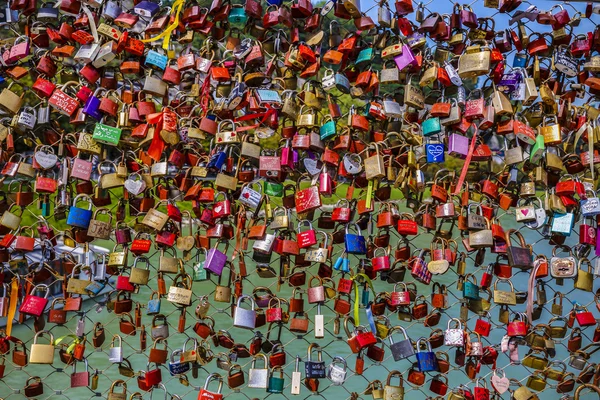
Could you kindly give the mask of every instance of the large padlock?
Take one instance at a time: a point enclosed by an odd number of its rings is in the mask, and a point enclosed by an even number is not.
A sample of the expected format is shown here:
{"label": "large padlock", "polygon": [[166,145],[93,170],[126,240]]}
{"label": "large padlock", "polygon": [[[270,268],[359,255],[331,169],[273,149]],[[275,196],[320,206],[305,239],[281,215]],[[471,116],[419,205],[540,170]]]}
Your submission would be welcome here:
{"label": "large padlock", "polygon": [[[251,296],[243,295],[238,298],[235,309],[233,322],[234,326],[247,329],[254,329],[256,325],[256,317],[255,304],[254,300]],[[245,309],[241,307],[243,300],[248,300],[251,304],[251,309],[249,310]]]}
{"label": "large padlock", "polygon": [[[69,212],[67,218],[67,223],[68,225],[84,229],[88,229],[91,220],[93,215],[92,210],[92,201],[89,195],[81,194],[76,196],[73,200],[73,205],[69,208]],[[80,208],[76,206],[79,200],[83,200],[88,202],[88,209]]]}

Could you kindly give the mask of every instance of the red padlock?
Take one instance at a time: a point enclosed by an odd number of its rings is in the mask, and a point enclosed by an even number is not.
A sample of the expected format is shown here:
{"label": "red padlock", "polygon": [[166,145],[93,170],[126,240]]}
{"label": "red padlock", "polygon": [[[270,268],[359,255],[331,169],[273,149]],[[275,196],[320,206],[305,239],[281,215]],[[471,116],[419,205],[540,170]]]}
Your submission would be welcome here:
{"label": "red padlock", "polygon": [[526,321],[525,323],[525,318],[523,314],[519,313],[513,320],[513,321],[508,324],[507,329],[507,335],[511,337],[520,336],[526,336],[528,329]]}
{"label": "red padlock", "polygon": [[[390,269],[390,260],[387,248],[380,247],[376,247],[373,253],[373,257],[371,260],[372,267],[374,272],[382,271]],[[383,251],[383,255],[377,255],[378,251]]]}
{"label": "red padlock", "polygon": [[[312,222],[308,220],[300,220],[298,223],[298,228],[296,236],[297,238],[298,247],[302,249],[307,248],[313,246],[317,244],[316,233],[312,226]],[[310,229],[306,231],[300,231],[303,225],[308,225]]]}

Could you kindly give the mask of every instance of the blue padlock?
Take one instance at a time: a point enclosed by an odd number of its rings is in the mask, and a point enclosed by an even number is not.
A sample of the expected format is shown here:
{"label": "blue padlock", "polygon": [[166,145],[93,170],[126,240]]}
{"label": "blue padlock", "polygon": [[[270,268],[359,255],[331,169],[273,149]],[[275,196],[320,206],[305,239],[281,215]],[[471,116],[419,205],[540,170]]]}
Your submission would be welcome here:
{"label": "blue padlock", "polygon": [[145,65],[155,69],[161,70],[165,70],[169,58],[165,55],[153,50],[151,50],[147,53],[145,61]]}
{"label": "blue padlock", "polygon": [[[73,205],[69,209],[67,220],[67,225],[68,225],[84,229],[88,229],[92,216],[92,200],[88,195],[84,194],[78,194],[73,201]],[[79,200],[84,200],[88,202],[88,209],[80,208],[76,206]]]}
{"label": "blue padlock", "polygon": [[[463,296],[466,298],[474,300],[478,300],[480,298],[479,293],[479,286],[477,285],[475,276],[471,274],[467,274],[465,277],[465,280],[463,284]],[[475,283],[468,281],[469,277],[471,277]]]}
{"label": "blue padlock", "polygon": [[190,370],[191,366],[189,362],[182,362],[180,361],[183,350],[181,349],[176,349],[171,353],[169,365],[168,366],[170,374],[173,376],[184,373]]}
{"label": "blue padlock", "polygon": [[[151,295],[151,297],[147,304],[147,315],[153,315],[158,314],[160,313],[161,303],[160,298],[157,292],[153,291]],[[155,294],[157,298],[153,298]]]}
{"label": "blue padlock", "polygon": [[[417,364],[419,371],[423,372],[436,371],[438,370],[437,360],[434,352],[433,352],[429,341],[422,337],[417,342],[417,353],[416,351]],[[425,343],[427,347],[427,351],[421,351],[421,343]]]}
{"label": "blue padlock", "polygon": [[220,171],[224,164],[226,159],[226,153],[223,151],[219,151],[211,156],[208,163],[207,164],[207,168],[214,168]]}
{"label": "blue padlock", "polygon": [[[366,254],[366,241],[362,234],[360,229],[356,223],[347,223],[345,231],[345,249],[348,254]],[[356,229],[358,234],[349,234],[349,228],[353,225]]]}
{"label": "blue padlock", "polygon": [[143,0],[136,5],[135,5],[134,9],[134,13],[146,18],[150,18],[157,14],[160,9],[159,5],[153,2],[147,0]]}
{"label": "blue padlock", "polygon": [[425,145],[427,160],[428,163],[440,163],[445,161],[445,150],[443,144],[435,143],[437,144],[427,144]]}

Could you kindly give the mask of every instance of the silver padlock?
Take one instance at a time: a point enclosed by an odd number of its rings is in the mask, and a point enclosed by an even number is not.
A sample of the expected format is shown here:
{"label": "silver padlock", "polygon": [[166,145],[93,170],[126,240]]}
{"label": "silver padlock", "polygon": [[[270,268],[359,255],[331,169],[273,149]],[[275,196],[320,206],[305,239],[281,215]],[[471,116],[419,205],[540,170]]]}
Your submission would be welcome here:
{"label": "silver padlock", "polygon": [[[259,184],[255,186],[255,182],[246,183],[242,188],[239,199],[240,202],[254,210],[258,208],[261,203],[263,197],[262,192],[262,185]],[[254,190],[255,187],[260,190]]]}
{"label": "silver padlock", "polygon": [[346,361],[343,357],[335,356],[329,366],[328,378],[332,381],[333,385],[337,385],[338,386],[343,384],[346,378],[347,372],[347,366]]}
{"label": "silver padlock", "polygon": [[324,338],[324,316],[321,311],[321,303],[317,303],[317,314],[315,315],[315,319],[314,323],[315,325],[314,334],[315,338]]}
{"label": "silver padlock", "polygon": [[[243,295],[238,298],[235,309],[233,325],[236,327],[248,329],[255,329],[256,320],[255,301],[251,296]],[[243,309],[241,306],[245,298],[251,302],[251,310]]]}
{"label": "silver padlock", "polygon": [[106,254],[100,254],[100,262],[98,258],[94,261],[94,274],[93,279],[96,280],[102,281],[106,279]]}
{"label": "silver padlock", "polygon": [[116,1],[107,1],[102,11],[102,17],[109,20],[113,20],[117,18],[122,12],[122,8],[120,4]]}
{"label": "silver padlock", "polygon": [[[116,334],[115,336],[114,334],[111,342],[111,346],[109,349],[109,361],[113,363],[121,363],[123,360],[122,343],[122,339],[120,335]],[[118,340],[118,346],[115,345],[115,340]]]}
{"label": "silver padlock", "polygon": [[101,68],[105,66],[114,59],[115,59],[116,55],[113,51],[113,44],[115,43],[111,40],[101,46],[92,64],[96,68]]}
{"label": "silver padlock", "polygon": [[80,337],[85,335],[85,319],[83,315],[77,322],[76,331],[75,331],[77,336],[81,336]]}
{"label": "silver padlock", "polygon": [[27,130],[31,130],[35,127],[37,119],[35,109],[31,107],[24,107],[19,116],[17,121],[17,125],[20,129]]}
{"label": "silver padlock", "polygon": [[45,102],[41,103],[37,110],[37,123],[41,125],[50,123],[50,108],[46,100]]}
{"label": "silver padlock", "polygon": [[[153,317],[151,330],[151,334],[153,341],[160,337],[165,338],[169,338],[169,327],[166,316],[162,314],[158,314]],[[158,321],[162,321],[162,325],[158,325]]]}
{"label": "silver padlock", "polygon": [[100,49],[100,45],[96,43],[92,43],[90,44],[82,45],[74,56],[74,60],[79,63],[86,64],[90,63],[94,60],[98,53]]}
{"label": "silver padlock", "polygon": [[255,240],[254,244],[253,245],[253,250],[263,253],[268,254],[270,254],[273,243],[275,239],[275,235],[267,233],[263,240]]}
{"label": "silver padlock", "polygon": [[328,91],[329,91],[335,88],[335,75],[333,70],[329,69],[327,69],[322,79],[322,86],[323,90]]}
{"label": "silver padlock", "polygon": [[361,173],[363,169],[363,163],[361,158],[358,154],[349,152],[344,155],[342,160],[344,164],[344,167],[349,174],[354,175]]}
{"label": "silver padlock", "polygon": [[[266,389],[268,386],[268,379],[267,358],[263,353],[257,353],[254,357],[250,368],[248,374],[248,388],[259,388]],[[263,367],[265,368],[255,368],[255,365],[257,358],[261,358],[264,362]]]}
{"label": "silver padlock", "polygon": [[383,100],[383,109],[385,113],[388,118],[401,118],[403,114],[402,108],[399,103],[392,99],[387,98]]}

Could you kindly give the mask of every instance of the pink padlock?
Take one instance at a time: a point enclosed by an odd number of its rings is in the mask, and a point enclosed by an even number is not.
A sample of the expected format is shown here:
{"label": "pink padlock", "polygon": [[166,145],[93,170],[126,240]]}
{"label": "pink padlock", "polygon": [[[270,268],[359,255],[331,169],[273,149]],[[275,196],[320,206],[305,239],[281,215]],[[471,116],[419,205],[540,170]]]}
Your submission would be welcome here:
{"label": "pink padlock", "polygon": [[327,170],[323,170],[320,175],[319,178],[319,191],[320,195],[327,197],[330,197],[332,194],[332,179],[330,175],[325,171]]}
{"label": "pink padlock", "polygon": [[285,147],[281,148],[281,157],[280,155],[281,163],[281,167],[283,168],[287,168],[291,170],[295,169],[294,168],[293,156],[293,152],[291,147]]}
{"label": "pink padlock", "polygon": [[401,71],[408,67],[412,67],[417,65],[417,61],[409,46],[404,46],[402,49],[402,53],[394,58],[395,63],[396,61],[397,68]]}
{"label": "pink padlock", "polygon": [[29,40],[27,36],[19,36],[15,41],[13,45],[10,50],[10,52],[6,60],[7,64],[12,64],[28,56],[30,51],[30,47]]}
{"label": "pink padlock", "polygon": [[456,157],[463,158],[463,159],[467,157],[469,149],[469,139],[466,137],[459,134],[454,133],[449,136],[448,141],[448,150],[449,148],[448,154]]}

